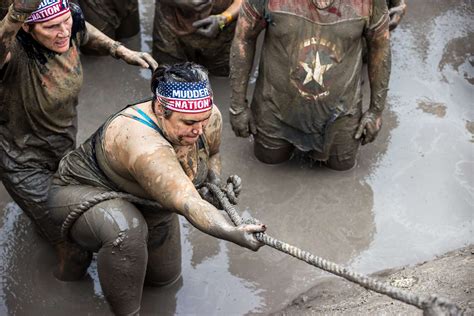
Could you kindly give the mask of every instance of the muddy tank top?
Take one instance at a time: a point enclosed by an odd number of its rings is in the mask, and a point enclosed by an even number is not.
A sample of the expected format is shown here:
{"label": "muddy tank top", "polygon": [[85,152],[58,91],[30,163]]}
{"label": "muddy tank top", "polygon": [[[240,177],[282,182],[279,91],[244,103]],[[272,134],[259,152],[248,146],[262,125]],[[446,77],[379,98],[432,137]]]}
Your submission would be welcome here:
{"label": "muddy tank top", "polygon": [[[318,10],[312,0],[272,0],[264,1],[250,0],[243,3],[241,14],[252,20],[258,20],[266,25],[266,30],[255,91],[251,106],[255,116],[259,132],[264,131],[268,136],[287,140],[303,151],[314,150],[325,153],[325,132],[338,117],[358,113],[361,106],[361,85],[363,42],[365,36],[374,31],[387,14],[385,0],[336,0],[328,10]],[[374,10],[374,5],[379,2],[384,6],[384,10]]]}
{"label": "muddy tank top", "polygon": [[82,68],[79,56],[79,46],[87,40],[87,35],[83,18],[79,8],[71,3],[71,9],[73,20],[72,36],[69,50],[62,54],[55,53],[38,44],[30,35],[20,30],[13,45],[11,59],[0,71],[0,169],[6,173],[25,168],[40,168],[55,171],[59,162],[63,155],[74,148],[77,129],[77,114],[76,109],[79,93],[83,80]]}
{"label": "muddy tank top", "polygon": [[201,12],[185,12],[175,6],[168,5],[159,0],[155,2],[156,7],[155,14],[160,15],[154,19],[159,18],[160,22],[166,24],[167,28],[171,29],[173,33],[179,36],[191,34],[197,30],[192,25],[193,22],[207,17],[211,15],[219,14],[223,12],[232,4],[234,0],[212,0],[212,5],[208,9]]}
{"label": "muddy tank top", "polygon": [[[122,112],[126,109],[144,101],[139,102],[128,106],[123,110],[109,117],[103,125],[87,140],[79,147],[65,156],[60,163],[56,177],[60,181],[55,183],[63,185],[72,184],[84,184],[106,189],[112,191],[118,191],[130,193],[142,198],[149,198],[145,191],[141,189],[137,183],[124,178],[113,171],[108,162],[103,145],[105,131],[110,123],[118,116],[126,116],[141,122],[144,128],[153,128],[166,139],[160,128],[143,112],[137,108],[137,115],[132,115]],[[209,150],[205,136],[202,134],[198,141],[198,163],[196,176],[194,174],[193,184],[198,187],[206,180],[208,171]]]}

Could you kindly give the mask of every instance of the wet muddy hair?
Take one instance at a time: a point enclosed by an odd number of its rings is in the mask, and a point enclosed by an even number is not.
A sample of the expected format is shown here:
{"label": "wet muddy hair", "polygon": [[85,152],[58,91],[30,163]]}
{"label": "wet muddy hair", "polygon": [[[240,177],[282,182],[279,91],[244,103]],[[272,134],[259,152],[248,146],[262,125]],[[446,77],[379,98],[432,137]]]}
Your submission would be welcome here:
{"label": "wet muddy hair", "polygon": [[[156,90],[159,84],[163,82],[191,82],[208,81],[207,87],[211,92],[211,89],[208,76],[208,72],[206,68],[198,64],[191,62],[184,62],[171,65],[164,64],[159,66],[152,74],[151,84],[151,88],[153,95],[153,102],[155,102],[157,98],[156,94]],[[173,111],[163,107],[164,117],[168,118],[172,115]]]}

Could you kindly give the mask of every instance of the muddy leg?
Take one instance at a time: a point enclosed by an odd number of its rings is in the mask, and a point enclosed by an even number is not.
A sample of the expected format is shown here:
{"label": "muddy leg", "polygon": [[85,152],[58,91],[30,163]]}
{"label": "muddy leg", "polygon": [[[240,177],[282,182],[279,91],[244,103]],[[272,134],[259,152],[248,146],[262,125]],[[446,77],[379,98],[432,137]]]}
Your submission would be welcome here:
{"label": "muddy leg", "polygon": [[55,246],[56,251],[59,263],[54,272],[54,276],[58,279],[64,281],[75,281],[81,279],[86,273],[87,269],[91,263],[92,257],[92,252],[88,251],[73,243],[69,242],[61,242]]}
{"label": "muddy leg", "polygon": [[354,137],[360,117],[360,115],[356,115],[352,116],[346,117],[337,122],[337,129],[330,151],[329,158],[326,162],[326,166],[334,170],[343,171],[351,169],[355,166],[360,145],[360,141],[355,139]]}
{"label": "muddy leg", "polygon": [[128,15],[122,19],[121,23],[116,30],[116,35],[117,39],[128,38],[134,36],[139,33],[140,29],[140,19],[138,7],[138,0],[129,1]]}
{"label": "muddy leg", "polygon": [[81,216],[71,230],[71,237],[83,247],[90,250],[98,250],[97,260],[99,280],[106,299],[109,303],[113,312],[118,315],[133,315],[139,311],[140,307],[147,262],[148,258],[147,245],[147,225],[139,210],[129,202],[118,199],[100,203]]}
{"label": "muddy leg", "polygon": [[181,275],[181,253],[180,230],[178,218],[177,214],[173,214],[164,220],[160,219],[155,216],[145,216],[149,229],[148,252],[149,256],[148,261],[146,277],[146,284],[153,286],[163,286],[173,283],[179,279]]}
{"label": "muddy leg", "polygon": [[[139,311],[140,307],[147,262],[148,258],[147,246],[148,230],[147,224],[141,213],[133,204],[120,199],[116,199],[100,203],[92,207],[79,217],[70,230],[70,238],[83,249],[92,252],[98,252],[98,268],[99,280],[105,297],[114,313],[118,315],[134,315]],[[53,216],[60,224],[75,206],[103,191],[91,186],[70,185],[68,186],[53,186],[50,191],[49,206]]]}
{"label": "muddy leg", "polygon": [[257,159],[262,162],[269,164],[277,164],[282,163],[289,160],[294,150],[294,146],[290,145],[276,149],[272,149],[268,148],[256,141],[255,140],[254,147],[254,153]]}

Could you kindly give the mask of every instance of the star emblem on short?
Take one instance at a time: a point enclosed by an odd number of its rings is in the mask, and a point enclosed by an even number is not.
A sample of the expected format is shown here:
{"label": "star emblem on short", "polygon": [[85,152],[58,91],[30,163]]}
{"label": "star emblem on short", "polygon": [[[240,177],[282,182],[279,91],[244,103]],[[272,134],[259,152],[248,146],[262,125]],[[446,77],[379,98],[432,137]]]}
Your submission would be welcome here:
{"label": "star emblem on short", "polygon": [[331,64],[324,64],[326,65],[321,64],[321,59],[319,53],[320,52],[316,52],[316,57],[311,64],[307,63],[300,62],[300,64],[304,69],[307,73],[303,83],[303,85],[305,85],[313,80],[317,82],[321,87],[325,87],[323,81],[323,77],[325,72],[330,69],[333,65]]}

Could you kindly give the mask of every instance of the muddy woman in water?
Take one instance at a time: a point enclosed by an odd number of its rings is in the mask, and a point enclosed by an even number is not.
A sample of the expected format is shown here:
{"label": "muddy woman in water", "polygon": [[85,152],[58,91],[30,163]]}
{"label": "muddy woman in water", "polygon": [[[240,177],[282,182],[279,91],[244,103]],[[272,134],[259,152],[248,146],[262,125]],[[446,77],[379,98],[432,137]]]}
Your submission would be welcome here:
{"label": "muddy woman in water", "polygon": [[61,158],[69,151],[74,149],[77,129],[77,115],[76,108],[78,97],[83,81],[83,74],[78,49],[81,45],[87,47],[102,55],[109,55],[121,59],[130,64],[148,68],[156,68],[157,64],[149,54],[132,51],[110,39],[84,20],[80,8],[66,0],[15,0],[10,6],[7,14],[0,23],[0,179],[13,199],[36,225],[38,231],[64,255],[70,250],[61,240],[59,230],[52,223],[50,214],[45,205],[51,180]]}
{"label": "muddy woman in water", "polygon": [[[265,225],[257,224],[235,226],[229,222],[215,206],[203,199],[197,189],[205,182],[219,183],[221,165],[219,152],[222,124],[221,114],[213,103],[211,90],[206,71],[200,66],[190,63],[171,66],[160,66],[152,75],[153,100],[132,105],[112,116],[83,144],[62,159],[51,189],[49,207],[56,222],[60,227],[75,205],[106,191],[121,191],[159,202],[162,207],[147,207],[136,205],[122,199],[111,200],[99,203],[80,216],[70,230],[69,236],[85,250],[98,253],[97,261],[100,284],[113,312],[119,315],[134,315],[139,312],[144,281],[151,286],[162,286],[176,281],[181,275],[181,250],[178,215],[182,215],[198,229],[212,236],[233,242],[249,249],[256,250],[263,245],[252,235],[265,230]],[[240,190],[240,182],[234,175],[228,180],[234,182],[237,194]],[[86,261],[83,271],[89,265]]]}

